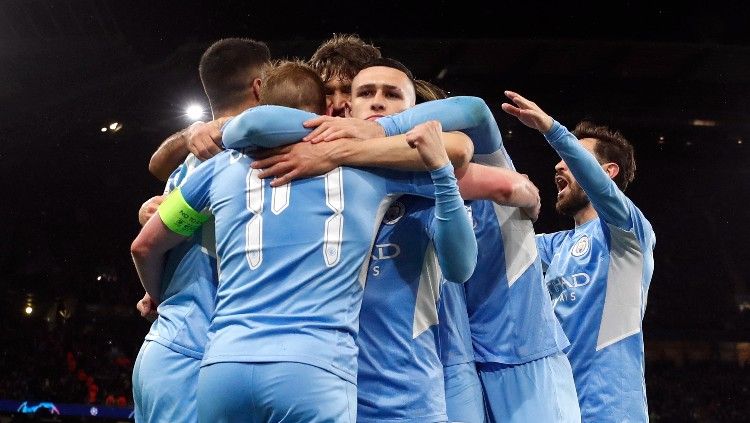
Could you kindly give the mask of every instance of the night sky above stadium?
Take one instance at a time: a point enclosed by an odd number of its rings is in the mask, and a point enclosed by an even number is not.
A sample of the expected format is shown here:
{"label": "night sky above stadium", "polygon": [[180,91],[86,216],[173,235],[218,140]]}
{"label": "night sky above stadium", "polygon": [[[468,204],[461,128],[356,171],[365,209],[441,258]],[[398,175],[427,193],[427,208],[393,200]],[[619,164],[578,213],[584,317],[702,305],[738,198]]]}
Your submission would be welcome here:
{"label": "night sky above stadium", "polygon": [[[750,213],[746,203],[750,182],[750,33],[747,6],[711,12],[695,6],[668,7],[657,3],[641,7],[629,2],[602,2],[596,7],[495,3],[491,12],[478,3],[437,1],[421,7],[394,2],[367,3],[371,10],[344,11],[339,2],[298,8],[271,2],[132,2],[108,0],[59,2],[10,0],[0,4],[0,128],[4,138],[0,151],[0,178],[5,196],[1,209],[0,278],[4,292],[3,308],[19,308],[30,293],[41,303],[85,291],[90,284],[131,284],[136,298],[141,293],[129,256],[129,245],[138,230],[136,212],[143,201],[161,191],[163,185],[148,173],[147,161],[163,138],[189,124],[183,109],[192,100],[207,105],[197,74],[198,56],[212,41],[225,36],[245,36],[267,41],[275,57],[309,57],[319,42],[335,33],[356,33],[410,66],[417,76],[432,81],[456,94],[482,96],[494,110],[508,149],[520,171],[526,172],[542,191],[543,208],[537,231],[552,231],[570,227],[572,223],[554,212],[553,166],[558,159],[539,135],[519,125],[500,111],[502,89],[513,89],[530,97],[570,128],[584,117],[619,128],[635,143],[638,165],[636,180],[628,194],[653,223],[657,238],[655,270],[645,324],[650,333],[678,334],[704,330],[727,337],[735,337],[729,318],[748,297],[748,279],[742,270],[750,257],[743,240],[750,238]],[[122,130],[102,132],[112,121],[122,124]]]}

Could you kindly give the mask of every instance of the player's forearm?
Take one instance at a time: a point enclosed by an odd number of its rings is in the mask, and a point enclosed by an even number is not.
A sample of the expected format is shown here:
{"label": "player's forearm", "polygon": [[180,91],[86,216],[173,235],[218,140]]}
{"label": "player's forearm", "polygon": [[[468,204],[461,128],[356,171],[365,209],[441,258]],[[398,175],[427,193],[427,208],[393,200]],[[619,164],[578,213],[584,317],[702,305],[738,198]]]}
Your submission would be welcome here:
{"label": "player's forearm", "polygon": [[472,225],[459,192],[451,164],[430,173],[435,187],[435,229],[434,241],[435,249],[443,275],[449,281],[463,283],[472,275],[477,262],[477,244]]}
{"label": "player's forearm", "polygon": [[156,237],[153,230],[155,224],[161,224],[159,217],[154,215],[146,224],[131,245],[131,253],[136,270],[140,280],[145,290],[151,297],[155,303],[160,302],[160,283],[164,265],[164,254],[167,250],[161,251],[157,248]]}
{"label": "player's forearm", "polygon": [[153,154],[149,163],[149,169],[150,173],[160,180],[165,181],[169,178],[170,174],[183,162],[189,153],[184,137],[183,131],[179,131],[166,139]]}
{"label": "player's forearm", "polygon": [[538,204],[539,200],[538,190],[525,176],[515,171],[508,169],[485,166],[471,163],[465,167],[457,170],[458,184],[462,197],[467,200],[480,199],[487,199],[502,205],[524,208],[533,207]]}
{"label": "player's forearm", "polygon": [[561,157],[578,183],[585,192],[596,210],[604,220],[622,228],[629,228],[631,224],[627,203],[624,195],[607,173],[602,169],[601,165],[594,156],[580,144],[579,140],[562,125],[555,120],[550,130],[543,135]]}
{"label": "player's forearm", "polygon": [[316,114],[286,107],[269,105],[255,107],[242,113],[228,122],[223,129],[222,141],[225,147],[234,149],[252,147],[272,148],[296,142],[313,131],[304,127],[303,122],[318,116]]}
{"label": "player's forearm", "polygon": [[[395,136],[358,141],[351,141],[341,142],[339,147],[332,152],[334,162],[341,166],[375,167],[414,171],[424,171],[426,168],[417,150],[409,147],[403,134]],[[467,164],[472,155],[473,147],[468,137],[460,133],[443,133],[442,138],[449,158],[454,168],[460,168]]]}
{"label": "player's forearm", "polygon": [[136,270],[143,287],[155,303],[160,303],[160,284],[164,263],[164,254],[156,255],[147,249],[142,248],[134,244],[131,247],[131,253]]}
{"label": "player's forearm", "polygon": [[[163,221],[159,210],[145,224],[131,245],[131,254],[138,274],[144,288],[156,303],[160,302],[161,280],[166,252],[188,237],[179,235],[168,228]],[[160,208],[165,205],[169,203],[165,201]]]}

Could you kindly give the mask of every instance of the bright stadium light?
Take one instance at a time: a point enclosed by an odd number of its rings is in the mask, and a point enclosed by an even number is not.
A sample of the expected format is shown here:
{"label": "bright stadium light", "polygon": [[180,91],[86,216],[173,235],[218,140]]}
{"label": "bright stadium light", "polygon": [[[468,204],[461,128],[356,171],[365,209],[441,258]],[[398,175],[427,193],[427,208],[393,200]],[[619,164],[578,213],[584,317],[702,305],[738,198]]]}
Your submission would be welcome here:
{"label": "bright stadium light", "polygon": [[29,305],[27,305],[24,310],[27,315],[31,315],[33,311],[33,308]]}
{"label": "bright stadium light", "polygon": [[188,118],[195,121],[199,120],[203,117],[204,113],[204,110],[202,106],[198,104],[193,104],[188,106],[185,110],[185,112]]}

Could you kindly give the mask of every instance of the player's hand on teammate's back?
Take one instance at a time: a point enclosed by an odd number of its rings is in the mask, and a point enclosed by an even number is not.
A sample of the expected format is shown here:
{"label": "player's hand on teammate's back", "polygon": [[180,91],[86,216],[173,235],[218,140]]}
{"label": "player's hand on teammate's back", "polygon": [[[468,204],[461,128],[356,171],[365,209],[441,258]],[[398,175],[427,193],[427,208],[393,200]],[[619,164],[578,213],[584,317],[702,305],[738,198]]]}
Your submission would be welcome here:
{"label": "player's hand on teammate's back", "polygon": [[367,139],[385,137],[385,131],[383,127],[376,122],[355,118],[347,118],[327,116],[321,116],[308,120],[303,125],[307,128],[316,128],[302,140],[314,143],[326,141],[331,141],[343,138],[350,138]]}
{"label": "player's hand on teammate's back", "polygon": [[138,215],[139,222],[141,226],[145,225],[145,224],[157,210],[160,205],[164,199],[164,195],[159,195],[150,198],[150,199],[143,203],[139,210]]}
{"label": "player's hand on teammate's back", "polygon": [[147,292],[142,299],[137,302],[137,308],[140,313],[140,315],[150,321],[154,321],[158,316],[157,310],[157,306],[152,300]]}
{"label": "player's hand on teammate's back", "polygon": [[222,135],[221,131],[222,125],[230,118],[221,118],[208,122],[195,122],[183,131],[183,136],[185,140],[188,150],[198,158],[203,161],[207,160],[216,155],[222,151],[221,144]]}
{"label": "player's hand on teammate's back", "polygon": [[554,120],[548,115],[535,103],[512,91],[505,91],[505,95],[516,105],[505,103],[501,105],[502,110],[516,117],[525,125],[542,133],[547,133],[551,128]]}
{"label": "player's hand on teammate's back", "polygon": [[417,149],[424,163],[429,170],[436,170],[446,165],[450,161],[444,147],[442,139],[442,127],[439,121],[428,121],[416,126],[406,133],[406,140],[410,147]]}
{"label": "player's hand on teammate's back", "polygon": [[274,178],[271,182],[271,186],[280,186],[297,179],[308,177],[323,175],[329,172],[338,166],[332,153],[339,145],[339,142],[314,144],[307,142],[300,142],[276,148],[263,150],[253,155],[254,161],[251,166],[256,169],[264,169],[259,175],[260,178]]}

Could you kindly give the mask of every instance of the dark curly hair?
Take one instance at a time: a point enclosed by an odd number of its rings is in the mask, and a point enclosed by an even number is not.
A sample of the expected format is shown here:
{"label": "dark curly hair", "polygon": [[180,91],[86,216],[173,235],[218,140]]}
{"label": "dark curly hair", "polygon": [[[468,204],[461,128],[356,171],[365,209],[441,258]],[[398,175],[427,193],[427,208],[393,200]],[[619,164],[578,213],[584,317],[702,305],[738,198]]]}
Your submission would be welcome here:
{"label": "dark curly hair", "polygon": [[635,177],[636,166],[634,154],[634,149],[631,143],[618,131],[613,130],[606,126],[598,125],[588,121],[582,121],[575,128],[572,133],[579,139],[590,138],[597,140],[594,149],[597,159],[601,162],[613,162],[617,164],[620,170],[613,180],[623,192],[634,179]]}

